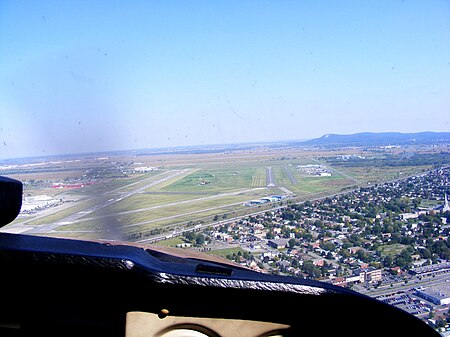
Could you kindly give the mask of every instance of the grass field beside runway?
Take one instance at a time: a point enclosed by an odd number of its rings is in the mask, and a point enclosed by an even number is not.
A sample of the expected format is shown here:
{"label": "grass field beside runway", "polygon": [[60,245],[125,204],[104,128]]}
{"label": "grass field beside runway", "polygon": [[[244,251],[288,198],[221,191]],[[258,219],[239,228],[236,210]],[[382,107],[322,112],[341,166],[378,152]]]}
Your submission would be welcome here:
{"label": "grass field beside runway", "polygon": [[153,223],[162,221],[166,223],[184,221],[186,217],[190,220],[197,217],[226,212],[230,210],[229,205],[234,204],[233,208],[242,208],[247,207],[242,205],[244,201],[248,200],[248,196],[244,195],[237,195],[233,196],[227,196],[175,205],[168,206],[160,205],[161,207],[155,208],[150,210],[138,211],[132,213],[111,215],[94,219],[90,219],[61,227],[60,230],[85,230],[91,228],[98,228],[109,223],[119,226],[131,226],[135,225],[144,228],[150,228],[154,227]]}

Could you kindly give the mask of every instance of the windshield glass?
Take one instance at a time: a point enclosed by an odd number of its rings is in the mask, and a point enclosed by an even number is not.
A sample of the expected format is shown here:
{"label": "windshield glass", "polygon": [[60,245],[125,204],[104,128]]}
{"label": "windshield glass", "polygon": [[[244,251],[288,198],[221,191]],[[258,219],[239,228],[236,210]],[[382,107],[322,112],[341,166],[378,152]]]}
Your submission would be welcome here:
{"label": "windshield glass", "polygon": [[[448,1],[420,1],[140,1],[122,2],[100,1],[0,1],[0,175],[18,179],[24,184],[22,211],[15,221],[0,231],[26,234],[92,240],[122,241],[179,248],[216,255],[257,271],[315,279],[351,288],[397,305],[426,320],[431,312],[447,313],[424,295],[414,293],[414,285],[432,287],[446,282],[450,256],[448,192],[450,128],[450,5]],[[445,317],[434,321],[437,328],[446,326]],[[449,287],[440,290],[450,299]]]}

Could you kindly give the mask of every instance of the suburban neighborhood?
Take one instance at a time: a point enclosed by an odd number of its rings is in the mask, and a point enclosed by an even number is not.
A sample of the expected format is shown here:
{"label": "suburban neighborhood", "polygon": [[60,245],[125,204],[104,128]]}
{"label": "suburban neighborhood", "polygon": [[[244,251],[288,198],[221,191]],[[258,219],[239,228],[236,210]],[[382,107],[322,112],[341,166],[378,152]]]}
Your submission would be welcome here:
{"label": "suburban neighborhood", "polygon": [[287,275],[318,280],[353,289],[392,304],[397,305],[443,329],[447,326],[450,287],[447,282],[450,269],[450,208],[447,194],[450,190],[449,167],[432,170],[423,174],[392,182],[365,187],[354,191],[318,200],[295,204],[285,201],[287,206],[230,222],[200,232],[188,232],[184,234],[185,240],[207,251],[219,247],[241,247],[237,253],[227,254],[227,258],[246,267],[262,272]]}

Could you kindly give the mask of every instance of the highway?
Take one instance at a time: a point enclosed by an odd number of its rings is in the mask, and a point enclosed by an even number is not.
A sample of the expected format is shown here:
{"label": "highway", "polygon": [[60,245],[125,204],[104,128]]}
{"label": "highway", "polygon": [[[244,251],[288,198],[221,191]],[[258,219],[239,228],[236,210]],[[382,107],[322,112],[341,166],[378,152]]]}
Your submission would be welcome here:
{"label": "highway", "polygon": [[416,277],[408,278],[408,282],[406,284],[404,281],[393,283],[393,286],[391,288],[390,284],[383,285],[377,288],[371,287],[369,290],[361,286],[354,287],[357,291],[372,297],[376,297],[388,294],[399,291],[407,291],[413,288],[416,288],[421,286],[426,287],[435,286],[445,284],[450,288],[450,274],[444,273],[446,274],[437,275],[434,277],[428,277],[420,279]]}

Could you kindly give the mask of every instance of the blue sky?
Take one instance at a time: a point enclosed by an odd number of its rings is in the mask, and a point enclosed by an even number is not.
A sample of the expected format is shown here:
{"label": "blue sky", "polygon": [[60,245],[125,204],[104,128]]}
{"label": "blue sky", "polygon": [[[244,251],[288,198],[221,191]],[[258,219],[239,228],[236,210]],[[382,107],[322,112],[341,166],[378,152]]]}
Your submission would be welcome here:
{"label": "blue sky", "polygon": [[173,146],[303,139],[317,137],[326,133],[446,131],[450,131],[450,1],[262,1],[50,1],[0,1],[0,158]]}

